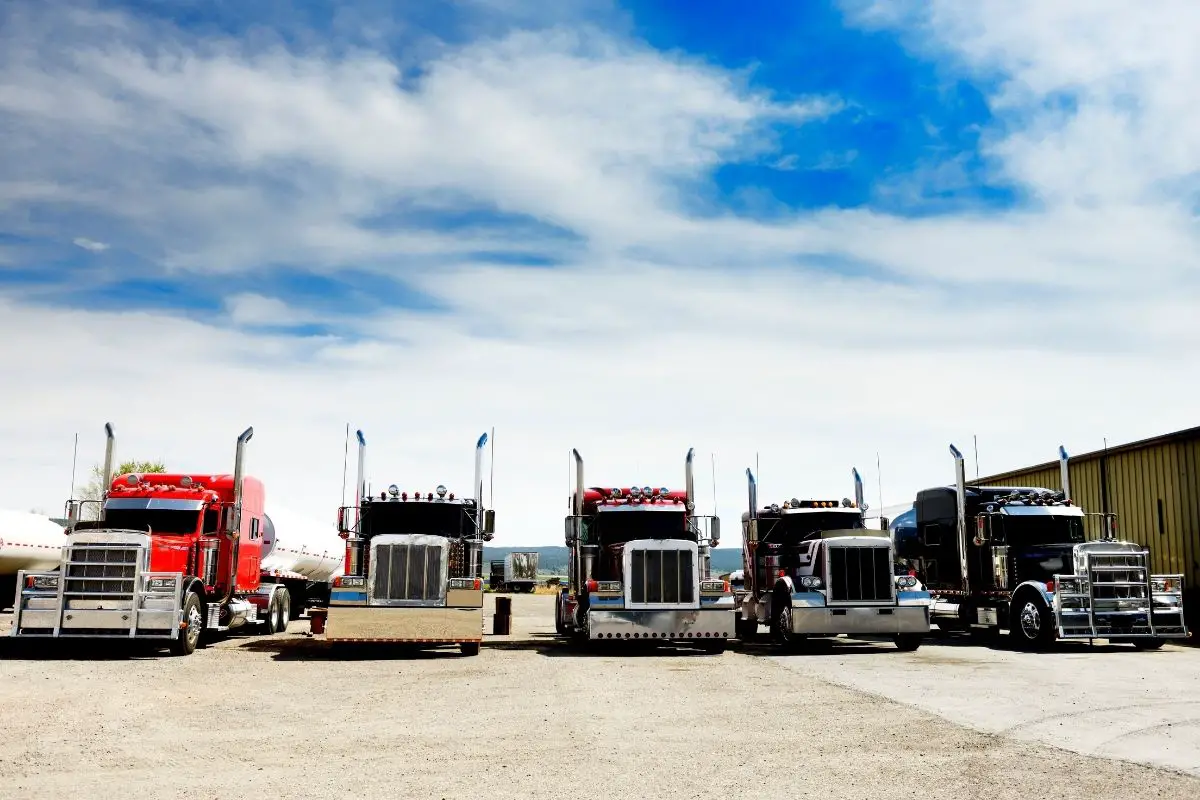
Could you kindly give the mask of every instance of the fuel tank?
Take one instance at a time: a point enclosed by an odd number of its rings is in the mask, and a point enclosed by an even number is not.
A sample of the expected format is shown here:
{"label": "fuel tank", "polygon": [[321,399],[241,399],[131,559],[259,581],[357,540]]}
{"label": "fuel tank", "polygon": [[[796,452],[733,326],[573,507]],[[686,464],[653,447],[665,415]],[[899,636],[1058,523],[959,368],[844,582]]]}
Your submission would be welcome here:
{"label": "fuel tank", "polygon": [[345,553],[345,542],[338,536],[334,522],[320,522],[305,515],[275,506],[265,515],[260,568],[263,573],[279,571],[299,574],[314,582],[328,582],[343,572]]}
{"label": "fuel tank", "polygon": [[66,540],[63,528],[48,517],[32,513],[0,509],[0,575],[14,575],[20,570],[39,570],[52,569],[60,565],[61,549]]}

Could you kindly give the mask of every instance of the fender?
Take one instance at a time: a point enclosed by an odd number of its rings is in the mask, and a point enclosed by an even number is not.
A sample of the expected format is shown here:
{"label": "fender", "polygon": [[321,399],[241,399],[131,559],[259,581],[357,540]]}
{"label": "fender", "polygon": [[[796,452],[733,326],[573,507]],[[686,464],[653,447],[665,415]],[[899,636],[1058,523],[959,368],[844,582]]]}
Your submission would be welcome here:
{"label": "fender", "polygon": [[1054,593],[1049,591],[1046,583],[1036,580],[1028,580],[1015,587],[1012,592],[1012,598],[1015,598],[1023,589],[1030,588],[1035,589],[1050,608],[1054,608]]}

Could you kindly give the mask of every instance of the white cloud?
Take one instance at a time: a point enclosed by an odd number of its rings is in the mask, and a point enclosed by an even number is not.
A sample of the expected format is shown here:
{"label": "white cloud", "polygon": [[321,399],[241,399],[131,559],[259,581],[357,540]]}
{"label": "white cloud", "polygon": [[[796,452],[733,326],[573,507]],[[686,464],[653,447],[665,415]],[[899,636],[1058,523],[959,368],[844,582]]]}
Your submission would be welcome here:
{"label": "white cloud", "polygon": [[[875,506],[875,451],[882,453],[885,503],[904,502],[917,488],[952,476],[945,445],[978,436],[984,472],[1052,458],[1059,442],[1074,452],[1195,423],[1200,252],[1194,215],[1180,204],[1200,127],[1148,76],[1181,74],[1193,57],[1170,38],[1152,55],[1110,35],[1109,17],[1045,20],[1036,5],[1010,7],[1022,18],[992,30],[986,2],[974,13],[936,5],[914,46],[972,69],[1010,76],[993,100],[1003,122],[985,133],[1002,173],[1036,195],[1039,205],[1005,214],[902,218],[859,210],[782,215],[770,223],[698,211],[692,192],[722,162],[752,158],[774,161],[769,127],[778,121],[816,125],[834,101],[787,105],[749,89],[741,76],[591,29],[517,32],[436,49],[421,81],[399,80],[398,65],[371,51],[332,56],[199,41],[111,16],[28,16],[0,32],[0,109],[18,155],[0,167],[0,220],[21,222],[30,208],[68,209],[175,267],[211,274],[214,282],[270,264],[382,270],[404,278],[451,309],[445,315],[387,313],[362,318],[289,306],[266,290],[229,293],[221,321],[210,325],[156,314],[71,311],[0,299],[0,335],[6,342],[39,330],[27,346],[0,349],[0,375],[7,376],[0,462],[0,506],[58,508],[67,484],[72,433],[81,432],[82,464],[100,459],[103,421],[116,423],[120,453],[203,470],[230,464],[236,433],[254,424],[250,469],[266,479],[270,497],[331,521],[340,495],[344,424],[365,429],[375,485],[466,487],[475,437],[496,425],[499,543],[557,543],[567,499],[566,453],[577,446],[587,459],[589,481],[679,485],[687,447],[718,455],[718,501],[731,539],[744,503],[743,469],[761,454],[763,496],[848,495],[851,465],[862,471]],[[483,207],[532,218],[573,232],[570,242],[534,230],[368,225],[363,221],[406,204],[455,212]],[[1120,125],[1115,70],[1093,74],[1082,52],[1066,58],[1055,30],[1069,21],[1132,73],[1138,123]],[[469,254],[482,249],[547,252],[570,262],[556,271],[478,265]],[[296,339],[236,328],[327,322],[352,337]],[[1080,117],[1041,109],[1039,97],[1082,85]],[[839,277],[848,264],[874,278]]]}
{"label": "white cloud", "polygon": [[73,239],[73,243],[80,248],[93,252],[103,252],[111,246],[106,243],[94,240],[84,237],[77,237]]}

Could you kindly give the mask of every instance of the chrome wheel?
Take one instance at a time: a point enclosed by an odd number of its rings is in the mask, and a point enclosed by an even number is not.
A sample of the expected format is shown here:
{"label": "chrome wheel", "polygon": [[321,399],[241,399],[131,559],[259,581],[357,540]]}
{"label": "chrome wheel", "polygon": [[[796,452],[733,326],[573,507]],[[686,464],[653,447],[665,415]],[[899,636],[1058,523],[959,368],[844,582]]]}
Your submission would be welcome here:
{"label": "chrome wheel", "polygon": [[203,626],[203,622],[198,605],[193,604],[189,609],[187,616],[185,634],[189,650],[194,650],[198,643],[201,631]]}
{"label": "chrome wheel", "polygon": [[1032,601],[1027,601],[1020,612],[1019,618],[1019,622],[1023,636],[1030,641],[1035,641],[1041,636],[1042,616],[1041,612],[1036,603]]}

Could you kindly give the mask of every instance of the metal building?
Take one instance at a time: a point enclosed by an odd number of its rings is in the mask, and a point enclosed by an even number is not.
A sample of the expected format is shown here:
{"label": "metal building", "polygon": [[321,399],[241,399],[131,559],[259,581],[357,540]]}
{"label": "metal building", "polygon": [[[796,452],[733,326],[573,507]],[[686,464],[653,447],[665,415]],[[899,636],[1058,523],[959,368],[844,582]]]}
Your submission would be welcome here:
{"label": "metal building", "polygon": [[[1151,551],[1153,573],[1183,573],[1189,626],[1196,627],[1200,616],[1200,426],[1149,439],[1082,454],[1070,454],[1069,473],[1072,498],[1087,511],[1117,514],[1117,537],[1146,545]],[[1012,485],[1062,489],[1058,461],[971,480],[975,485]]]}

